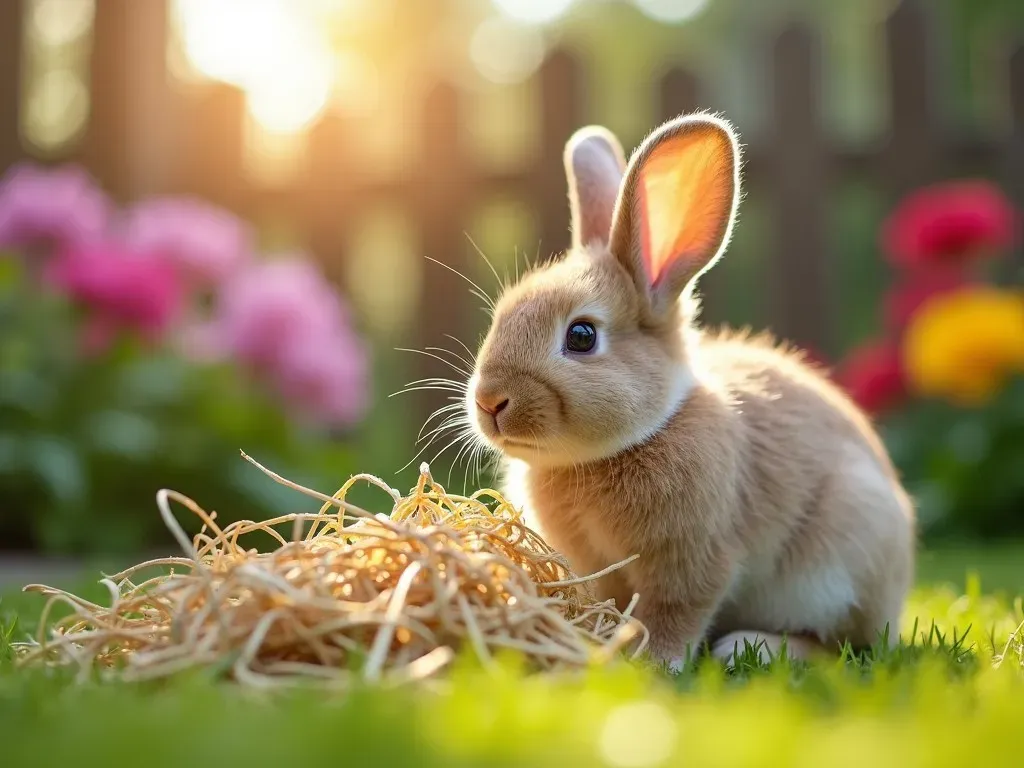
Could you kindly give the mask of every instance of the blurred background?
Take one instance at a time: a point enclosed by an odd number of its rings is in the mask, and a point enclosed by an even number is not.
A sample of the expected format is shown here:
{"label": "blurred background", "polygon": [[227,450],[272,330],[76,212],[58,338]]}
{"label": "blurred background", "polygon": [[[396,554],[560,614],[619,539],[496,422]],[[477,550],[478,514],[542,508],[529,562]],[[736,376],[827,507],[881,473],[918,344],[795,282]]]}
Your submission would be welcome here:
{"label": "blurred background", "polygon": [[[228,521],[311,508],[301,496],[277,486],[239,456],[239,449],[289,478],[330,493],[356,472],[372,472],[405,492],[423,459],[454,488],[490,482],[486,464],[459,439],[459,426],[436,417],[417,443],[426,416],[458,394],[435,377],[461,379],[488,319],[470,281],[492,296],[498,282],[481,253],[508,276],[568,245],[568,211],[561,155],[567,137],[585,123],[605,123],[632,149],[660,120],[697,109],[722,113],[737,126],[745,146],[745,196],[732,248],[702,284],[705,322],[764,327],[808,350],[875,417],[919,507],[926,542],[1010,540],[1024,532],[1024,310],[1020,217],[1024,199],[1024,4],[1016,0],[238,0],[2,0],[0,18],[0,551],[89,556],[164,548],[169,540],[153,501],[159,487],[174,487]],[[378,509],[386,498],[357,490],[352,500]],[[415,391],[390,398],[409,382],[424,380]]]}

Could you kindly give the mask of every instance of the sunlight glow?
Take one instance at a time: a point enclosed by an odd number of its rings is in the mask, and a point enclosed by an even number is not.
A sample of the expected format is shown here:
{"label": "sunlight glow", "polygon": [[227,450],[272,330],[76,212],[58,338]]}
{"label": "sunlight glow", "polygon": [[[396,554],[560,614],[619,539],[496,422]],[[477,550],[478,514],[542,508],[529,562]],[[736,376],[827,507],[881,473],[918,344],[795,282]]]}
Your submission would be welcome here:
{"label": "sunlight glow", "polygon": [[338,54],[336,62],[335,95],[347,113],[361,115],[368,114],[378,107],[380,99],[381,79],[380,73],[374,63],[366,57],[354,52],[343,51]]}
{"label": "sunlight glow", "polygon": [[689,19],[700,13],[708,5],[708,0],[633,0],[644,14],[657,21],[668,23],[678,23]]}
{"label": "sunlight glow", "polygon": [[295,132],[309,125],[322,111],[327,104],[333,78],[330,70],[314,66],[306,67],[294,60],[292,72],[282,71],[279,77],[268,79],[252,86],[249,90],[249,109],[254,118],[270,131]]}
{"label": "sunlight glow", "polygon": [[520,83],[534,73],[543,62],[545,49],[541,33],[537,29],[498,17],[494,17],[485,20],[478,26],[470,41],[470,56],[476,68],[487,80],[500,84]]}
{"label": "sunlight glow", "polygon": [[678,736],[677,727],[670,714],[662,705],[654,702],[637,701],[621,705],[609,713],[602,731],[599,744],[601,755],[608,764],[622,768],[646,768],[665,764],[675,749]]}
{"label": "sunlight glow", "polygon": [[31,0],[25,3],[26,16],[23,87],[19,120],[21,131],[31,145],[46,152],[54,152],[81,137],[89,113],[90,97],[86,81],[89,55],[88,35],[94,13],[94,0]]}
{"label": "sunlight glow", "polygon": [[572,4],[574,0],[493,0],[495,6],[508,17],[522,22],[535,23],[545,23],[553,21],[564,14]]}
{"label": "sunlight glow", "polygon": [[88,30],[94,14],[94,0],[34,0],[29,6],[29,17],[34,31],[42,42],[49,46],[61,46],[72,42],[84,35]]}
{"label": "sunlight glow", "polygon": [[89,92],[79,73],[67,68],[50,70],[37,79],[29,95],[25,118],[25,131],[35,145],[47,150],[55,149],[70,142],[84,127],[89,108]]}
{"label": "sunlight glow", "polygon": [[192,66],[207,77],[236,85],[246,91],[251,115],[268,131],[297,132],[309,125],[321,112],[329,100],[335,79],[335,63],[330,47],[314,17],[303,5],[285,0],[175,0],[185,55]]}

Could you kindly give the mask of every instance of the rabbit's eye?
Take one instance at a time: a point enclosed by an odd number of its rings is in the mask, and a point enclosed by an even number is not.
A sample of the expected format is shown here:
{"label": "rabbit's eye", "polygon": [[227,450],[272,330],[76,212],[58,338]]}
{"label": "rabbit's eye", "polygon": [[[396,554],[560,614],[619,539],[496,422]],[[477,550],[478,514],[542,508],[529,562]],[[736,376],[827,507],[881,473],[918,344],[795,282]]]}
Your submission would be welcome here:
{"label": "rabbit's eye", "polygon": [[597,335],[597,331],[592,323],[585,321],[576,321],[570,324],[566,336],[566,351],[576,353],[587,353],[592,351],[596,345]]}

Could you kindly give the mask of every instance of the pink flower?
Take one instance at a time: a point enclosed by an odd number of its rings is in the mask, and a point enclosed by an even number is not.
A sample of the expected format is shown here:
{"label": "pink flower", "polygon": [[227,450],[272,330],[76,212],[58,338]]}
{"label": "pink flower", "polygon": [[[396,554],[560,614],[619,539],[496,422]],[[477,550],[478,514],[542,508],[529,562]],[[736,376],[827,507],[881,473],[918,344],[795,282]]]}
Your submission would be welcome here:
{"label": "pink flower", "polygon": [[910,319],[919,308],[933,297],[963,288],[971,284],[967,277],[958,270],[938,270],[912,276],[892,288],[884,298],[884,313],[887,324],[894,332],[900,333],[906,326]]}
{"label": "pink flower", "polygon": [[251,253],[252,237],[249,227],[229,212],[197,200],[186,198],[163,197],[151,199],[138,204],[128,212],[124,221],[122,236],[129,247],[163,255],[173,261],[179,268],[184,279],[193,286],[206,288],[218,285],[239,269],[246,261]]}
{"label": "pink flower", "polygon": [[908,267],[923,266],[938,263],[959,262],[986,257],[999,250],[1012,246],[1019,232],[1016,212],[997,187],[985,181],[969,180],[935,185],[916,192],[904,199],[892,213],[883,228],[883,247],[894,263]]}
{"label": "pink flower", "polygon": [[64,250],[48,266],[45,276],[51,284],[91,310],[93,323],[87,331],[87,337],[100,347],[119,329],[136,330],[149,337],[161,335],[177,316],[183,300],[182,286],[173,265],[158,257],[131,252],[106,244],[95,244]]}
{"label": "pink flower", "polygon": [[300,258],[272,259],[251,266],[223,286],[213,332],[220,349],[256,368],[276,368],[288,346],[297,341],[322,338],[330,335],[345,322],[344,312],[338,298],[310,262]]}
{"label": "pink flower", "polygon": [[0,248],[26,248],[41,245],[73,246],[98,239],[104,231],[110,214],[110,202],[84,170],[72,164],[51,170],[22,163],[12,168],[0,183]]}
{"label": "pink flower", "polygon": [[215,319],[208,325],[191,328],[184,340],[194,358],[229,357],[243,363],[272,384],[299,413],[336,425],[354,422],[367,406],[367,352],[351,326],[346,308],[339,297],[310,261],[300,258],[283,258],[249,265],[238,276],[223,285]]}
{"label": "pink flower", "polygon": [[836,381],[864,411],[874,415],[881,414],[898,404],[906,396],[906,386],[899,347],[888,341],[876,341],[858,347],[849,354],[836,374]]}
{"label": "pink flower", "polygon": [[347,334],[337,339],[294,344],[285,350],[277,377],[280,390],[296,412],[305,417],[323,422],[330,426],[348,425],[358,422],[367,407],[367,356],[363,346],[352,336]]}

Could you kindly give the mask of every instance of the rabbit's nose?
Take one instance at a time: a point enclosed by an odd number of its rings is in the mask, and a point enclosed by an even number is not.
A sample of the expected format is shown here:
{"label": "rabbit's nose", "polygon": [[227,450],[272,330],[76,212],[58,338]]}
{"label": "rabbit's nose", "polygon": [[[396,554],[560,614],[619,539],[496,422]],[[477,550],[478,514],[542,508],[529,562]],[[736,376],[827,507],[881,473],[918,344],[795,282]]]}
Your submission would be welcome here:
{"label": "rabbit's nose", "polygon": [[497,393],[477,392],[475,398],[477,407],[494,417],[495,417],[509,405],[509,399],[501,393]]}

